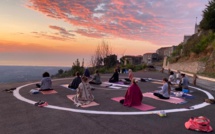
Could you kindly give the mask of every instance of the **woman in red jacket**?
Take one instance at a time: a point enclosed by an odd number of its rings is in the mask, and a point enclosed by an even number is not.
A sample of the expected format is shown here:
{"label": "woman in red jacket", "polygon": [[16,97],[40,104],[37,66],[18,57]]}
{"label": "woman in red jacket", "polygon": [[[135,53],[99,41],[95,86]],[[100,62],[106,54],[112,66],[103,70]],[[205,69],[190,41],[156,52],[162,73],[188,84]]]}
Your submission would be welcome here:
{"label": "woman in red jacket", "polygon": [[125,106],[136,106],[141,105],[143,96],[142,97],[142,93],[138,85],[136,84],[135,79],[132,79],[132,84],[128,89],[125,96],[125,99],[121,100],[120,99],[120,103],[121,103]]}

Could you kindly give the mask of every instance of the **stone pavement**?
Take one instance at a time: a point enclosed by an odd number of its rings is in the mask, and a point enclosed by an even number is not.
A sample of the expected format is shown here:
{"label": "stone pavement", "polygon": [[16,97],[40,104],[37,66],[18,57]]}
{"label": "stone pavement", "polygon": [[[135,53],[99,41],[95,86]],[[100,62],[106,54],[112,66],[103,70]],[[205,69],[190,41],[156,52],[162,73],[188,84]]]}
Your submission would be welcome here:
{"label": "stone pavement", "polygon": [[[156,114],[138,115],[124,115],[94,114],[90,114],[66,111],[47,108],[41,108],[15,98],[12,93],[0,92],[0,104],[1,108],[0,113],[0,134],[50,134],[48,133],[56,134],[130,134],[161,134],[165,133],[170,134],[187,134],[202,133],[200,132],[191,131],[185,129],[184,124],[190,117],[205,116],[211,120],[211,125],[215,130],[215,122],[214,117],[215,105],[210,105],[203,108],[184,112],[167,113],[167,117],[160,117]],[[40,94],[32,95],[29,94],[30,89],[35,88],[33,84],[20,89],[20,95],[27,99],[34,101],[42,100],[46,101],[51,105],[62,107],[70,109],[89,111],[98,111],[121,112],[142,112],[142,111],[132,108],[124,106],[110,99],[114,97],[125,96],[126,88],[119,90],[107,90],[98,86],[92,92],[95,97],[95,101],[101,105],[85,108],[76,107],[66,96],[67,95],[75,94],[75,92],[60,86],[60,85],[69,83],[72,79],[66,79],[64,80],[58,80],[53,82],[53,88],[58,92],[57,94],[47,95]],[[203,102],[203,99],[207,98],[206,94],[195,89],[192,88],[194,99],[188,99],[186,104],[174,104],[160,101],[144,97],[143,99],[143,103],[156,107],[155,110],[178,109],[189,109],[189,107]],[[144,72],[142,71],[134,73],[134,77],[144,77],[148,78],[161,79],[164,77],[168,77],[167,74],[163,74],[158,72]],[[145,82],[140,82],[138,83],[143,93],[157,90],[160,85],[159,83]],[[20,83],[4,84],[0,85],[0,89],[16,87],[31,83],[30,81],[25,83]],[[107,80],[111,76],[107,74],[102,76],[103,81]],[[120,78],[126,77],[128,74],[120,74]],[[213,91],[204,89],[209,92],[214,96],[215,94]]]}

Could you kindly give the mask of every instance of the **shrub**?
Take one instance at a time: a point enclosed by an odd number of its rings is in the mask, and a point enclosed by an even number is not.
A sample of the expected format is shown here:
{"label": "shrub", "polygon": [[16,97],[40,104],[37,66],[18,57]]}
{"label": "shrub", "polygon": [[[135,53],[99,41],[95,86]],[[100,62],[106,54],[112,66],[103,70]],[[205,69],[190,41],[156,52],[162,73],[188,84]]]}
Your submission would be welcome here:
{"label": "shrub", "polygon": [[214,33],[210,31],[208,35],[205,35],[201,37],[200,41],[196,44],[194,46],[191,50],[193,52],[197,54],[198,54],[204,51],[209,44],[214,40],[215,36],[215,34]]}

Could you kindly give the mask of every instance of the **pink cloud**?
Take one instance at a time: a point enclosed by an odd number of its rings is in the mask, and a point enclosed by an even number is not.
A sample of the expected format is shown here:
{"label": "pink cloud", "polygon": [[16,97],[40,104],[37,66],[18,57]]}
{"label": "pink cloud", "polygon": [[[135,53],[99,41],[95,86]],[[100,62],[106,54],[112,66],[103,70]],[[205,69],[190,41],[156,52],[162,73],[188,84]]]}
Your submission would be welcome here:
{"label": "pink cloud", "polygon": [[75,39],[67,36],[64,37],[60,36],[59,37],[59,33],[56,34],[55,32],[54,35],[45,33],[46,32],[30,32],[35,36],[33,37],[40,38],[45,38],[55,40],[64,41],[72,39]]}
{"label": "pink cloud", "polygon": [[60,34],[64,37],[67,36],[76,36],[70,32],[72,31],[67,31],[67,30],[63,28],[58,26],[53,26],[51,25],[48,27],[54,30],[57,30],[59,33]]}
{"label": "pink cloud", "polygon": [[[193,29],[186,29],[183,31],[178,30],[178,29],[194,25],[196,15],[197,16],[201,16],[201,13],[197,7],[201,7],[203,9],[206,2],[203,2],[199,0],[191,0],[188,2],[185,0],[176,0],[178,1],[166,0],[159,1],[157,0],[153,1],[145,0],[126,0],[122,1],[116,0],[94,0],[90,1],[80,0],[36,0],[29,0],[28,7],[39,12],[40,12],[49,17],[63,20],[69,23],[78,27],[75,32],[82,35],[95,38],[104,37],[107,35],[129,39],[148,41],[152,42],[156,44],[163,44],[170,39],[171,40],[175,40],[175,43],[180,43],[181,37],[185,34],[193,32]],[[59,31],[59,33],[66,35],[72,34],[64,29],[64,28],[56,26],[49,26],[51,29]],[[167,40],[162,42],[163,38]]]}

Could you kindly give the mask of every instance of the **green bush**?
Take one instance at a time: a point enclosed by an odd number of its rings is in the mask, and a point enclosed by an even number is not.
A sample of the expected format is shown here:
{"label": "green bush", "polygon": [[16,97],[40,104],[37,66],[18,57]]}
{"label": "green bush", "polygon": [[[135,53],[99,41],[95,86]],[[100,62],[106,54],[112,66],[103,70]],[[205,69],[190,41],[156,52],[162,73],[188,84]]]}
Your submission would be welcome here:
{"label": "green bush", "polygon": [[124,66],[121,68],[129,69],[133,69],[131,70],[136,71],[143,70],[145,67],[146,69],[146,64],[142,64],[136,65],[128,64]]}
{"label": "green bush", "polygon": [[80,75],[83,75],[84,71],[84,67],[77,66],[73,66],[70,72],[69,71],[69,75],[75,76],[77,71],[78,73],[79,71]]}
{"label": "green bush", "polygon": [[98,69],[99,73],[103,74],[106,73],[113,73],[115,68],[103,67],[101,67]]}
{"label": "green bush", "polygon": [[184,45],[180,44],[177,46],[176,47],[172,54],[173,57],[178,56],[180,55],[181,51],[181,49],[184,47],[182,46]]}
{"label": "green bush", "polygon": [[194,46],[191,50],[193,52],[197,54],[198,54],[204,51],[207,47],[215,38],[215,33],[211,32],[208,33],[210,34],[202,36],[199,42],[196,44]]}

